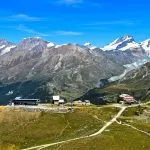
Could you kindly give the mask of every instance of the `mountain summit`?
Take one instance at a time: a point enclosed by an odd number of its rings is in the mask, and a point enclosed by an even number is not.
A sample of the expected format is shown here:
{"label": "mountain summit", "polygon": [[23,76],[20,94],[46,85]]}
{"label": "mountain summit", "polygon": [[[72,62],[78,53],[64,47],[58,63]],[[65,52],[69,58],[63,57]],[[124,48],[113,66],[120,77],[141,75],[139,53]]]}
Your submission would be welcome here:
{"label": "mountain summit", "polygon": [[114,50],[119,50],[124,51],[130,49],[135,49],[140,48],[140,44],[136,43],[133,37],[131,36],[124,36],[126,37],[117,38],[116,40],[109,44],[105,46],[103,47],[105,48],[101,48],[105,51]]}
{"label": "mountain summit", "polygon": [[92,50],[97,48],[97,47],[93,45],[89,42],[88,42],[84,44],[84,46]]}

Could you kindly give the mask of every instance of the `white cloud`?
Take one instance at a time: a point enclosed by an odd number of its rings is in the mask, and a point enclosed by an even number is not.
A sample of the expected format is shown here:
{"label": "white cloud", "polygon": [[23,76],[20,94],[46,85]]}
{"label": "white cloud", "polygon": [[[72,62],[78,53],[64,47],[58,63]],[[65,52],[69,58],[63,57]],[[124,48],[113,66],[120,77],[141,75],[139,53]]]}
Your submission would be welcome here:
{"label": "white cloud", "polygon": [[21,24],[17,26],[0,26],[1,29],[14,29],[20,31],[22,31],[26,33],[31,34],[31,36],[38,36],[43,37],[50,36],[48,37],[52,36],[50,37],[55,36],[79,36],[85,34],[81,32],[69,31],[60,30],[49,32],[48,34],[42,33],[36,30],[35,30],[23,25],[24,24]]}
{"label": "white cloud", "polygon": [[43,18],[35,17],[24,14],[15,14],[17,15],[7,16],[0,18],[1,21],[20,21],[33,22],[44,21],[47,19]]}
{"label": "white cloud", "polygon": [[49,35],[36,31],[25,26],[21,24],[16,28],[16,29],[20,31],[27,32],[25,33],[33,34],[37,36],[46,37],[44,36],[49,36]]}
{"label": "white cloud", "polygon": [[29,16],[25,14],[19,14],[9,17],[13,20],[17,20],[30,21],[41,21],[41,18]]}
{"label": "white cloud", "polygon": [[68,36],[76,36],[83,35],[83,33],[81,32],[67,31],[56,31],[53,33],[57,35]]}

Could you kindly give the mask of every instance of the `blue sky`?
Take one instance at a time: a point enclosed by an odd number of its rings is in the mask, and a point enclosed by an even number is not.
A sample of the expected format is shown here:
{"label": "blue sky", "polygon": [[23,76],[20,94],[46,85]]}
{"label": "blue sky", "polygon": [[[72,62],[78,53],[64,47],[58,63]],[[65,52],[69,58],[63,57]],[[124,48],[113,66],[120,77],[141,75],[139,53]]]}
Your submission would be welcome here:
{"label": "blue sky", "polygon": [[102,46],[109,43],[116,38],[122,36],[128,35],[132,35],[136,38],[134,39],[139,42],[148,38],[150,38],[150,20],[149,22],[150,14],[150,2],[147,0],[12,0],[6,0],[1,2],[0,9],[0,37],[7,39],[14,42],[18,42],[26,37],[41,37],[46,40],[54,42],[59,44],[66,43],[81,43],[90,42],[98,46]]}

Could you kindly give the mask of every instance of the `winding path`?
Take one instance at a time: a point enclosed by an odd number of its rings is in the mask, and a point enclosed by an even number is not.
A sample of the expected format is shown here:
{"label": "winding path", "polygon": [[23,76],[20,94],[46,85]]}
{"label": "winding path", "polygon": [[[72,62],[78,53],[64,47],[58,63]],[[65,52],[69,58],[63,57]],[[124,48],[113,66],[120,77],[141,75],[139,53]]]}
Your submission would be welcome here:
{"label": "winding path", "polygon": [[122,124],[124,125],[132,128],[133,129],[134,129],[147,135],[150,136],[150,133],[147,132],[139,129],[129,124]]}
{"label": "winding path", "polygon": [[49,144],[39,145],[41,146],[36,146],[24,149],[21,150],[31,150],[35,149],[39,150],[52,146],[65,143],[81,139],[92,137],[96,136],[100,134],[113,123],[117,120],[116,119],[120,117],[123,112],[124,112],[127,107],[128,106],[121,106],[121,109],[116,116],[115,115],[113,119],[112,119],[103,126],[100,130],[95,133],[88,136],[84,136],[72,139],[62,141]]}

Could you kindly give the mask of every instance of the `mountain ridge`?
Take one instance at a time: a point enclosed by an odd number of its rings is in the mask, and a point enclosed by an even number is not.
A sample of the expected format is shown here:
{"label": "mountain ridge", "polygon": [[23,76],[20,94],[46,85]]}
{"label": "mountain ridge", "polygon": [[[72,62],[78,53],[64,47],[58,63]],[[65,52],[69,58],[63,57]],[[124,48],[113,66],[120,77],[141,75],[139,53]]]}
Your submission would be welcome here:
{"label": "mountain ridge", "polygon": [[[71,97],[76,98],[81,96],[90,89],[100,85],[98,84],[104,79],[108,79],[114,76],[120,75],[125,69],[124,65],[134,63],[134,62],[148,56],[142,51],[135,52],[131,50],[121,51],[104,51],[98,47],[90,48],[92,44],[89,43],[85,45],[75,44],[69,44],[57,45],[53,43],[43,40],[40,38],[27,38],[22,41],[13,48],[8,52],[0,56],[0,71],[1,69],[0,78],[0,99],[3,99],[7,101],[18,96],[29,98],[39,98],[43,100],[50,99],[52,94],[58,94],[63,97],[67,99]],[[29,86],[29,90],[25,89]],[[7,93],[11,93],[11,95],[7,95]]]}
{"label": "mountain ridge", "polygon": [[[137,49],[141,49],[145,51],[143,52],[147,52],[149,55],[150,47],[150,39],[147,39],[141,42],[140,43],[135,41],[133,36],[129,35],[126,36],[118,38],[109,44],[105,45],[104,47],[100,47],[96,46],[89,42],[84,43],[82,46],[82,44],[78,44],[82,47],[83,46],[88,48],[92,50],[93,49],[97,49],[95,48],[102,49],[104,51],[118,50],[122,51],[126,51],[130,49],[134,50]],[[4,39],[0,39],[0,50],[4,47],[1,47],[3,42],[7,43],[8,45],[8,43],[15,46],[18,45],[22,44],[20,43],[25,43],[27,41],[32,41],[34,44],[34,40],[36,42],[41,41],[45,42],[49,48],[53,47],[57,48],[67,45],[71,44],[73,43],[69,43],[58,45],[53,42],[49,42],[39,37],[28,37],[30,38],[25,38],[20,42],[17,44],[15,44]]]}

